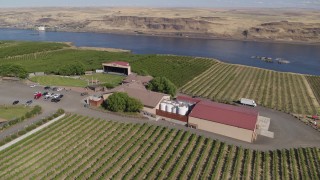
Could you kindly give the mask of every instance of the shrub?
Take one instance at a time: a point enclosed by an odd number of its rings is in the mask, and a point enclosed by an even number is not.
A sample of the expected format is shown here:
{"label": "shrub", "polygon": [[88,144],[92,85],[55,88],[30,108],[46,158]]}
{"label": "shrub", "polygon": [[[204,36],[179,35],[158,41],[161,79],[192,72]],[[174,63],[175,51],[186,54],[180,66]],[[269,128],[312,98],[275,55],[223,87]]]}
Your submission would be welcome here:
{"label": "shrub", "polygon": [[17,138],[19,136],[16,134],[12,134],[11,137],[13,139]]}
{"label": "shrub", "polygon": [[140,111],[143,107],[142,103],[138,100],[130,97],[125,93],[119,92],[115,92],[117,93],[114,93],[107,99],[105,103],[105,107],[109,110],[115,112],[136,112]]}
{"label": "shrub", "polygon": [[175,96],[177,89],[175,85],[168,79],[164,77],[157,77],[152,80],[151,80],[147,86],[148,89],[153,91],[160,92],[171,95],[173,97]]}
{"label": "shrub", "polygon": [[57,110],[57,113],[61,115],[66,112],[63,110],[65,109],[61,109],[61,108]]}
{"label": "shrub", "polygon": [[31,125],[26,128],[26,131],[30,131],[36,128],[37,126],[34,124]]}
{"label": "shrub", "polygon": [[19,137],[20,136],[26,134],[27,131],[26,130],[22,130],[18,132]]}
{"label": "shrub", "polygon": [[126,112],[138,112],[143,108],[143,104],[138,100],[130,97],[127,99],[126,108]]}
{"label": "shrub", "polygon": [[119,92],[115,92],[117,93],[114,93],[110,96],[108,98],[106,103],[107,107],[108,110],[116,112],[124,112],[126,109],[126,102],[128,98],[128,95],[125,93]]}
{"label": "shrub", "polygon": [[12,139],[10,135],[8,138],[7,136],[4,140],[4,142],[10,142]]}
{"label": "shrub", "polygon": [[109,89],[111,89],[115,87],[116,86],[110,83],[105,83],[103,86]]}
{"label": "shrub", "polygon": [[27,112],[25,115],[26,118],[31,118],[32,117],[32,113],[31,112]]}
{"label": "shrub", "polygon": [[38,126],[39,126],[43,124],[43,121],[40,121],[35,124]]}

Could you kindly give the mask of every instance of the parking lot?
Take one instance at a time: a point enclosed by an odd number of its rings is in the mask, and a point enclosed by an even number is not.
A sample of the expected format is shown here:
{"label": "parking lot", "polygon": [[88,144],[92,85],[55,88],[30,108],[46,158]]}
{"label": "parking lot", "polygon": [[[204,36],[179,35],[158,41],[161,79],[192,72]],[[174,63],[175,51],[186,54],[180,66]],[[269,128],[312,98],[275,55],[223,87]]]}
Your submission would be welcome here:
{"label": "parking lot", "polygon": [[307,126],[298,120],[287,114],[274,110],[262,107],[256,107],[260,114],[271,119],[269,130],[270,131],[274,132],[274,139],[262,136],[258,136],[258,139],[252,144],[230,138],[207,132],[199,130],[187,128],[187,127],[163,121],[150,121],[143,119],[125,117],[93,110],[84,107],[84,101],[85,96],[81,96],[80,92],[68,91],[64,90],[60,91],[47,91],[64,95],[60,102],[57,103],[46,100],[42,97],[34,101],[34,92],[45,92],[44,87],[31,87],[25,84],[18,82],[8,82],[0,81],[0,104],[12,104],[14,100],[18,99],[20,103],[24,103],[29,100],[33,100],[32,105],[39,105],[44,109],[43,116],[55,112],[58,108],[62,108],[66,111],[92,117],[123,122],[144,123],[147,122],[151,124],[177,128],[190,131],[200,135],[216,139],[232,144],[252,149],[269,150],[296,147],[320,147],[320,136],[319,132]]}

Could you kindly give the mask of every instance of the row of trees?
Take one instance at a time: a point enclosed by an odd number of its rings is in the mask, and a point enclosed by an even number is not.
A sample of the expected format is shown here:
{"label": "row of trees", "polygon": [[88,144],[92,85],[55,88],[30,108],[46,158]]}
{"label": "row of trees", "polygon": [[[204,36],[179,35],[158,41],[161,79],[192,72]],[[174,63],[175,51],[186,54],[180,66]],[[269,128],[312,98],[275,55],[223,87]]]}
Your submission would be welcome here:
{"label": "row of trees", "polygon": [[[22,66],[17,64],[3,64],[5,65],[0,65],[0,76],[15,77],[21,78],[24,79],[28,77],[28,73],[26,69]],[[73,75],[82,75],[85,73],[85,69],[84,65],[80,63],[75,63],[77,64],[70,64],[62,67],[55,72],[56,73],[60,75],[68,76]]]}
{"label": "row of trees", "polygon": [[58,70],[58,74],[61,75],[67,76],[74,75],[83,75],[85,73],[85,69],[84,65],[80,63],[75,63],[77,64],[70,64],[63,67]]}
{"label": "row of trees", "polygon": [[29,75],[28,74],[25,68],[20,65],[14,64],[3,64],[5,65],[0,65],[0,76],[16,77],[24,79],[25,78]]}

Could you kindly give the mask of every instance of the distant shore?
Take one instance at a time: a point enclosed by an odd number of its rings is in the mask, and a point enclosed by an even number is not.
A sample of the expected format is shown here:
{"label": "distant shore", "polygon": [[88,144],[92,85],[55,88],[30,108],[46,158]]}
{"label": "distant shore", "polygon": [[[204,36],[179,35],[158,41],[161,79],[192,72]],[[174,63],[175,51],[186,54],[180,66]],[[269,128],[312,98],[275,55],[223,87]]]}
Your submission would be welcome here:
{"label": "distant shore", "polygon": [[283,40],[263,39],[244,39],[229,37],[217,37],[209,34],[195,33],[191,33],[184,36],[178,36],[174,34],[176,33],[141,33],[126,31],[111,30],[107,31],[85,31],[79,30],[81,31],[71,30],[57,30],[57,32],[69,32],[90,33],[94,33],[109,34],[130,35],[142,36],[155,37],[164,37],[173,38],[194,39],[205,39],[218,40],[233,41],[254,42],[278,43],[286,44],[290,44],[311,45],[320,45],[320,42],[316,42],[296,41]]}
{"label": "distant shore", "polygon": [[[232,41],[253,42],[259,42],[274,43],[289,44],[310,45],[320,45],[320,42],[295,41],[284,40],[264,39],[257,38],[255,39],[247,39],[232,37],[218,37],[211,34],[197,33],[189,33],[182,36],[175,35],[177,34],[175,33],[164,33],[134,32],[130,31],[108,30],[103,31],[85,30],[80,30],[66,29],[64,30],[57,30],[55,31],[47,30],[47,32],[63,32],[84,33],[96,33],[107,34],[128,35],[144,36],[153,37],[164,37],[173,38],[194,39],[206,39],[217,40]],[[30,28],[5,27],[0,27],[0,29],[13,29],[30,30]],[[127,50],[119,49],[120,51],[124,51],[127,52],[131,50]],[[117,50],[118,53],[118,49],[110,48],[109,50]]]}

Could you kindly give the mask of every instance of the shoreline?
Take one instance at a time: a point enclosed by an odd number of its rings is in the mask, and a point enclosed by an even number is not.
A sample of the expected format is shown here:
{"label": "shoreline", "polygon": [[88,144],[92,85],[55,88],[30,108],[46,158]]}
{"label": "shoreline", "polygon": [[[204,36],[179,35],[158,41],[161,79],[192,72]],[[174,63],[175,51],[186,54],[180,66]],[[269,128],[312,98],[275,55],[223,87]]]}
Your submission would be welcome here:
{"label": "shoreline", "polygon": [[[297,45],[306,45],[315,46],[320,45],[320,42],[316,42],[296,41],[281,40],[267,39],[244,39],[228,37],[221,37],[213,36],[209,34],[199,33],[184,33],[187,35],[182,36],[174,35],[178,32],[167,33],[163,33],[141,32],[137,32],[139,31],[133,32],[129,31],[113,30],[98,31],[82,30],[76,30],[66,29],[68,30],[45,31],[48,32],[56,32],[77,33],[93,33],[104,34],[125,35],[139,36],[154,37],[176,38],[185,39],[198,39],[211,40],[232,41],[247,42],[268,43],[284,44]],[[32,28],[28,28],[8,27],[0,27],[0,29],[4,29],[23,30],[32,30]]]}
{"label": "shoreline", "polygon": [[211,40],[232,41],[248,42],[267,43],[285,44],[298,45],[308,45],[313,46],[320,45],[320,42],[313,42],[297,41],[279,40],[275,40],[269,39],[271,40],[265,39],[242,39],[236,38],[220,37],[216,37],[199,33],[196,33],[188,34],[188,36],[178,36],[173,34],[167,33],[163,33],[158,34],[154,33],[149,33],[145,32],[142,34],[136,33],[138,32],[122,31],[113,30],[105,31],[91,31],[63,30],[59,30],[55,31],[46,31],[49,32],[57,32],[88,33],[111,34],[120,35],[133,35],[137,36],[158,37],[172,38],[187,39],[192,39]]}

